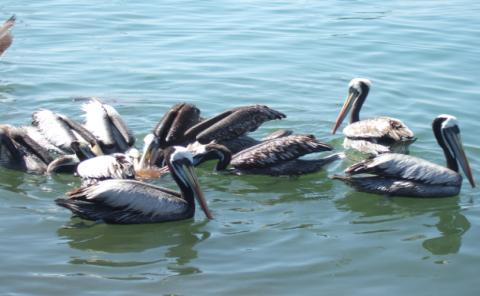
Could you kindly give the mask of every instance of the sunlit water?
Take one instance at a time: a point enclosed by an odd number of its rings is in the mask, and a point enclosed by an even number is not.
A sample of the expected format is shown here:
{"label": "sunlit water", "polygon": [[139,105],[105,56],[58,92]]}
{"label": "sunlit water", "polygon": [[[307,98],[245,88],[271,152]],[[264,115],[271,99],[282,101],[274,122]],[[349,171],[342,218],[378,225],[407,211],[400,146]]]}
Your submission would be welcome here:
{"label": "sunlit water", "polygon": [[[480,181],[479,98],[480,5],[478,1],[232,1],[145,1],[144,5],[126,1],[35,1],[1,0],[0,11],[2,21],[14,13],[18,16],[13,47],[0,59],[0,123],[28,124],[33,110],[46,107],[81,120],[80,105],[71,99],[78,96],[99,96],[115,106],[135,132],[139,143],[172,103],[184,101],[195,103],[206,117],[230,107],[256,103],[266,104],[287,114],[288,119],[263,125],[254,135],[259,137],[284,126],[303,133],[312,133],[341,150],[342,137],[330,135],[331,126],[346,95],[349,80],[360,75],[372,79],[373,87],[361,116],[388,115],[403,119],[419,137],[410,152],[437,163],[445,162],[430,129],[431,120],[440,113],[449,113],[459,117],[465,147],[475,175]],[[326,177],[342,171],[352,160],[347,160],[330,165],[326,171],[298,178],[236,177],[214,173],[210,163],[198,169],[200,181],[216,219],[208,222],[200,210],[193,220],[151,225],[117,226],[90,223],[70,216],[70,212],[56,206],[52,200],[80,184],[73,176],[44,177],[0,168],[0,294],[137,295],[245,295],[249,294],[300,295],[453,295],[475,295],[478,290],[480,212],[478,191],[465,182],[459,197],[426,200],[384,197],[359,193]],[[170,178],[154,182],[175,188]]]}

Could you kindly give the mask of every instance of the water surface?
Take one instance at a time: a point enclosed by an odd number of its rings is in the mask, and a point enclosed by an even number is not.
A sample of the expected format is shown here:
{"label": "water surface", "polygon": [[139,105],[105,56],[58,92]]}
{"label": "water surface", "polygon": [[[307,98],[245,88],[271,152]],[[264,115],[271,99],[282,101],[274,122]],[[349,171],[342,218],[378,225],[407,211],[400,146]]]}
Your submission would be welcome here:
{"label": "water surface", "polygon": [[[71,99],[78,96],[99,96],[116,107],[136,134],[139,143],[172,104],[183,101],[195,103],[206,117],[233,106],[257,103],[266,104],[289,115],[286,120],[267,123],[254,134],[258,138],[278,128],[290,128],[303,133],[312,133],[341,150],[342,137],[328,134],[346,95],[349,79],[360,76],[370,78],[374,85],[360,116],[387,115],[400,118],[419,136],[410,153],[441,164],[444,160],[431,132],[430,123],[437,114],[448,113],[459,117],[466,151],[477,179],[480,173],[480,141],[478,137],[479,52],[480,6],[477,1],[340,1],[246,1],[156,1],[137,5],[129,1],[23,1],[3,0],[0,6],[0,19],[17,14],[14,44],[0,61],[0,123],[29,124],[32,111],[47,107],[81,120],[80,105]],[[73,217],[52,201],[80,183],[72,176],[35,176],[0,168],[0,290],[1,294],[138,295],[245,295],[249,294],[356,295],[420,295],[476,295],[479,268],[480,214],[477,191],[465,182],[459,197],[427,200],[390,198],[360,193],[327,178],[351,164],[349,160],[331,165],[326,171],[298,178],[234,177],[213,173],[211,163],[198,169],[201,183],[216,219],[208,222],[200,211],[193,220],[152,225],[120,226],[90,223]],[[173,182],[168,178],[155,182],[174,188]]]}

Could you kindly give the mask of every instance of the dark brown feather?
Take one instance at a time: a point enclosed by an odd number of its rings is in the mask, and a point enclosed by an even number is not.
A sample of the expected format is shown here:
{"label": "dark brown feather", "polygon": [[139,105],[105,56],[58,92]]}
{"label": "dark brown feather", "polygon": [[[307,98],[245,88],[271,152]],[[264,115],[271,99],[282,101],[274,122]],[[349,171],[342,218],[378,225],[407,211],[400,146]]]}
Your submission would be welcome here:
{"label": "dark brown feather", "polygon": [[319,141],[312,135],[292,135],[263,142],[240,152],[233,156],[231,163],[235,168],[243,168],[266,167],[286,161],[292,160],[310,153],[333,150],[332,147]]}
{"label": "dark brown feather", "polygon": [[247,106],[235,108],[224,112],[197,125],[188,130],[187,134],[192,135],[196,135],[196,140],[203,144],[206,144],[214,140],[218,142],[230,140],[246,134],[246,133],[254,131],[262,124],[267,121],[272,120],[285,118],[287,116],[280,112],[263,105],[253,105],[251,106]]}

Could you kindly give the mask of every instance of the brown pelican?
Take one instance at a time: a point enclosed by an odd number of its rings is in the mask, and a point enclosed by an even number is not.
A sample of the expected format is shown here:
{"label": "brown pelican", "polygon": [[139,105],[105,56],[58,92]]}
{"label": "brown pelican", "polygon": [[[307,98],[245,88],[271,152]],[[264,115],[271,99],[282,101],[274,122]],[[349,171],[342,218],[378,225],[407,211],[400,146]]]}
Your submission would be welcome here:
{"label": "brown pelican", "polygon": [[[285,118],[284,114],[263,105],[257,105],[238,107],[224,112],[211,118],[202,121],[200,117],[200,111],[194,105],[183,103],[174,106],[171,110],[167,112],[151,134],[145,138],[145,147],[141,162],[141,166],[149,166],[153,165],[162,166],[162,158],[161,150],[172,145],[186,145],[197,141],[203,144],[209,143],[215,140],[215,142],[226,146],[234,153],[257,144],[261,142],[245,135],[247,133],[255,130],[264,122],[269,120]],[[278,137],[281,135],[288,135],[288,131],[281,132],[270,137]]]}
{"label": "brown pelican", "polygon": [[211,215],[192,166],[192,155],[184,147],[174,146],[166,149],[166,161],[173,178],[179,187],[181,193],[133,180],[115,179],[101,181],[93,185],[77,189],[67,193],[67,198],[56,199],[57,204],[70,210],[79,217],[90,220],[101,220],[107,223],[133,224],[138,223],[151,223],[185,219],[193,217],[195,212],[195,197],[208,218],[213,219]]}
{"label": "brown pelican", "polygon": [[232,171],[236,174],[260,174],[276,176],[281,175],[298,175],[311,173],[319,171],[323,166],[340,158],[339,154],[335,154],[321,159],[297,159],[305,154],[334,150],[331,146],[319,141],[312,135],[291,135],[265,141],[233,155],[233,157],[226,147],[215,143],[204,145],[198,143],[190,145],[188,148],[192,150],[194,155],[194,164],[198,164],[207,160],[215,158],[219,160],[216,167],[217,170],[225,169],[229,163],[233,167]]}
{"label": "brown pelican", "polygon": [[6,21],[4,23],[0,28],[0,56],[9,48],[12,43],[13,39],[13,38],[10,32],[10,29],[14,26],[16,18],[14,14]]}
{"label": "brown pelican", "polygon": [[[447,164],[447,168],[416,157],[393,153],[382,154],[376,157],[355,164],[345,170],[346,176],[334,176],[333,178],[343,181],[360,191],[372,193],[396,196],[425,197],[444,197],[456,195],[461,191],[462,176],[458,173],[460,164],[472,187],[475,187],[475,182],[461,142],[460,131],[456,118],[450,115],[440,115],[434,119],[432,126],[433,132],[439,145],[443,150]],[[371,176],[354,176],[360,174],[368,174]]]}
{"label": "brown pelican", "polygon": [[[47,109],[43,109],[32,113],[32,125],[37,128],[37,129],[49,143],[56,147],[64,153],[75,153],[72,147],[72,143],[77,142],[87,145],[88,144],[94,155],[101,155],[103,152],[100,144],[92,133],[91,133],[80,124],[64,115],[58,114]],[[31,134],[35,134],[32,130]]]}
{"label": "brown pelican", "polygon": [[148,167],[153,165],[156,163],[162,163],[163,159],[162,150],[168,147],[178,145],[186,145],[195,139],[186,137],[185,132],[191,127],[200,122],[200,110],[194,105],[185,103],[181,103],[173,106],[162,118],[152,131],[152,133],[147,135],[144,139],[144,147],[142,157],[140,161],[140,167]]}
{"label": "brown pelican", "polygon": [[52,160],[47,150],[46,150],[29,137],[24,129],[8,125],[0,125],[0,165],[13,169],[21,170],[29,172],[43,173],[47,170],[47,166]]}
{"label": "brown pelican", "polygon": [[106,154],[116,153],[120,152],[121,153],[125,152],[133,146],[135,142],[134,136],[116,110],[110,105],[103,103],[98,98],[92,98],[89,102],[84,104],[83,107],[86,119],[85,124],[85,128],[91,132],[98,140],[101,144],[103,152]]}
{"label": "brown pelican", "polygon": [[360,121],[359,116],[360,110],[368,95],[371,84],[370,80],[363,78],[354,78],[349,84],[349,93],[332,129],[332,134],[334,134],[351,108],[350,124],[344,128],[343,132],[345,136],[344,147],[358,150],[365,153],[376,154],[388,152],[395,152],[406,153],[408,145],[415,141],[413,132],[404,124],[398,119],[387,117],[379,117]]}

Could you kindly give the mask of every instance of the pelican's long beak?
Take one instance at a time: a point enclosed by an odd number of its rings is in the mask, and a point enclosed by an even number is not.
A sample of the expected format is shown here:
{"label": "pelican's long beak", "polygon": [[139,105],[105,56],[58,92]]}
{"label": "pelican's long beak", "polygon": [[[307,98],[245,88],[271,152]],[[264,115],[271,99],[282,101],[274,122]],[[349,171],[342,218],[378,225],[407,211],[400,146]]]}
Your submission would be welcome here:
{"label": "pelican's long beak", "polygon": [[460,133],[458,127],[451,128],[445,129],[444,135],[451,149],[454,156],[462,168],[472,187],[476,186],[470,166],[462,144]]}
{"label": "pelican's long beak", "polygon": [[157,157],[158,156],[160,143],[159,142],[156,138],[152,137],[147,139],[149,140],[145,142],[145,146],[143,150],[143,153],[139,162],[139,168],[142,169],[151,167],[154,163]]}
{"label": "pelican's long beak", "polygon": [[97,156],[104,155],[104,153],[101,147],[100,147],[99,143],[96,143],[92,145],[91,144],[90,148],[93,153]]}
{"label": "pelican's long beak", "polygon": [[185,165],[184,163],[185,173],[186,177],[191,186],[194,191],[195,196],[201,207],[208,219],[213,219],[213,217],[207,205],[207,203],[203,194],[203,193],[200,188],[198,180],[196,174],[192,165],[188,163],[186,163]]}
{"label": "pelican's long beak", "polygon": [[351,108],[358,96],[358,94],[356,94],[351,90],[349,90],[349,93],[339,114],[337,117],[335,124],[332,130],[332,134],[335,134],[338,128],[341,124]]}

